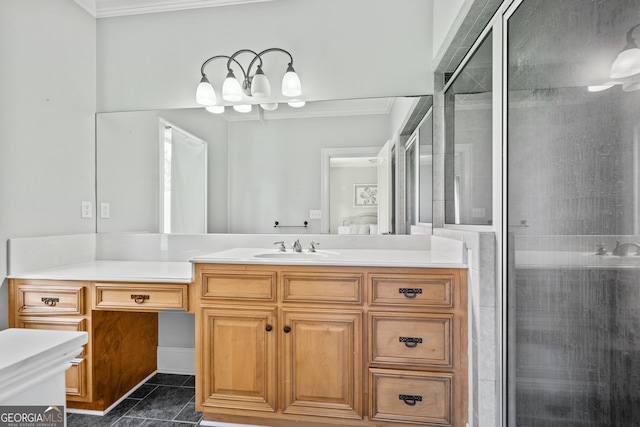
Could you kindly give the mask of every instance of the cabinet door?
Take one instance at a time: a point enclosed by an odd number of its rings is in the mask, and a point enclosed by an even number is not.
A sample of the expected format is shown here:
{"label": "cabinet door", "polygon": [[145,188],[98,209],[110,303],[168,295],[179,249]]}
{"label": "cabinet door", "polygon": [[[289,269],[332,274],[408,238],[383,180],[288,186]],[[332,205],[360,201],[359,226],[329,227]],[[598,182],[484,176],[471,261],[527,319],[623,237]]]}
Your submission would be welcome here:
{"label": "cabinet door", "polygon": [[276,343],[275,309],[231,308],[203,308],[203,347],[199,350],[202,360],[202,370],[204,374],[200,380],[203,391],[203,406],[241,409],[274,412],[276,407],[276,364],[274,355]]}
{"label": "cabinet door", "polygon": [[299,414],[358,419],[362,418],[362,311],[282,309],[282,321],[284,369],[283,376],[284,403],[283,412],[289,414]]}

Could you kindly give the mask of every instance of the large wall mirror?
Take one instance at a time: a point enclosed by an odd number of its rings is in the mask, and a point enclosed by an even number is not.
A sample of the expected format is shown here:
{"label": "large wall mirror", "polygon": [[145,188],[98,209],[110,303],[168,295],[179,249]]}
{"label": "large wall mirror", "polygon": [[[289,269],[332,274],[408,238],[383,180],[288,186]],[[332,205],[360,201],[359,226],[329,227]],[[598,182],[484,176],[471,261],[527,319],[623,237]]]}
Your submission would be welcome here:
{"label": "large wall mirror", "polygon": [[[397,187],[394,157],[400,133],[415,116],[418,105],[431,96],[417,96],[309,102],[300,109],[281,104],[275,111],[254,110],[248,113],[239,113],[228,107],[223,114],[212,114],[203,108],[97,113],[97,203],[109,203],[109,218],[97,218],[97,232],[263,233],[405,234],[405,228],[395,227],[393,212]],[[420,180],[424,200],[420,200],[420,212],[430,211],[431,178],[425,174]],[[190,211],[182,212],[181,207],[190,207]]]}

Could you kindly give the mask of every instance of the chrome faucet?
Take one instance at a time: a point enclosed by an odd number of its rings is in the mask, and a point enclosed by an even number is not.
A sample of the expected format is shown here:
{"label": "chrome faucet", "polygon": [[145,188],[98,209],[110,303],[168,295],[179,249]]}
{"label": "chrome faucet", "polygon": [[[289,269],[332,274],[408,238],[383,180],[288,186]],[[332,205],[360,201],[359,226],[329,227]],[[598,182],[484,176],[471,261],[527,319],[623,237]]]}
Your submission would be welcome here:
{"label": "chrome faucet", "polygon": [[292,250],[295,252],[302,252],[302,248],[299,239],[298,239],[293,243],[292,248]]}
{"label": "chrome faucet", "polygon": [[316,252],[316,245],[319,245],[319,242],[317,242],[311,241],[309,245],[309,252],[313,252],[312,253]]}
{"label": "chrome faucet", "polygon": [[616,247],[613,249],[612,253],[613,255],[622,256],[627,255],[629,248],[635,248],[636,250],[635,256],[636,255],[640,255],[640,244],[632,243],[625,243],[621,244],[620,241],[616,241]]}
{"label": "chrome faucet", "polygon": [[284,244],[284,241],[277,241],[279,242],[274,242],[274,245],[280,245],[279,248],[279,252],[286,252],[286,248]]}

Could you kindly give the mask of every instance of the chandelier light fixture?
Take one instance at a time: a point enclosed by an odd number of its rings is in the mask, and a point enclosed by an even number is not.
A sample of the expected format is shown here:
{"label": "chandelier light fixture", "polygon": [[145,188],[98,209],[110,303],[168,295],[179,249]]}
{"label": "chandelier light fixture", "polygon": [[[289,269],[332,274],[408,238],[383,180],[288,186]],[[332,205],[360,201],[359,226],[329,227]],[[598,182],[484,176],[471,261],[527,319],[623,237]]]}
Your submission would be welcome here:
{"label": "chandelier light fixture", "polygon": [[610,75],[611,79],[618,79],[628,77],[640,73],[640,49],[636,43],[632,35],[633,31],[640,26],[640,24],[637,24],[628,31],[626,37],[626,44],[623,49],[618,55],[612,65]]}
{"label": "chandelier light fixture", "polygon": [[[252,104],[256,103],[254,99],[259,100],[260,107],[266,110],[275,110],[279,105],[269,99],[271,95],[271,85],[263,70],[263,56],[268,53],[277,52],[287,55],[289,59],[287,68],[282,79],[282,94],[287,97],[292,98],[300,96],[302,92],[300,79],[293,67],[293,59],[291,54],[282,48],[269,48],[259,53],[246,49],[239,50],[230,56],[222,55],[213,56],[205,61],[200,68],[202,77],[196,91],[196,99],[197,103],[206,107],[207,111],[214,113],[224,113],[224,106],[219,103],[216,93],[205,72],[205,67],[215,59],[227,59],[227,74],[222,86],[221,94],[224,101],[233,103],[234,110],[241,112],[248,112],[252,110]],[[251,59],[246,68],[236,59],[241,54],[250,55]],[[231,66],[235,66],[242,74],[237,78]],[[301,102],[293,99],[288,105],[299,106],[295,101]]]}

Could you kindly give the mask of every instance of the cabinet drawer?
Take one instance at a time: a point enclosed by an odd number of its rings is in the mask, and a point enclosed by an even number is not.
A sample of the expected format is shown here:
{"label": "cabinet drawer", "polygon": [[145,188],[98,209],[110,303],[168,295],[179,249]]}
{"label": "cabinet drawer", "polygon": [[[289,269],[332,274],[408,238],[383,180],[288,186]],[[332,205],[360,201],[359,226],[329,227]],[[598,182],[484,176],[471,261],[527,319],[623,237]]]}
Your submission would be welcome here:
{"label": "cabinet drawer", "polygon": [[440,367],[452,367],[452,329],[453,315],[444,314],[440,315],[423,314],[397,315],[386,313],[369,313],[370,345],[370,359],[372,363],[412,365]]}
{"label": "cabinet drawer", "polygon": [[370,288],[370,305],[393,305],[441,308],[449,308],[453,307],[452,291],[454,275],[411,275],[373,274],[369,276]]}
{"label": "cabinet drawer", "polygon": [[[53,317],[19,316],[17,322],[17,327],[20,328],[33,329],[52,330],[75,331],[87,331],[85,318],[80,317]],[[79,356],[84,356],[87,350],[85,345],[82,352]]]}
{"label": "cabinet drawer", "polygon": [[19,314],[75,314],[79,315],[84,313],[84,287],[80,285],[51,286],[47,285],[25,285],[18,285],[17,292],[17,305]]}
{"label": "cabinet drawer", "polygon": [[86,360],[84,359],[77,358],[70,361],[71,365],[66,371],[65,373],[66,395],[73,396],[81,397],[86,395]]}
{"label": "cabinet drawer", "polygon": [[449,374],[375,369],[370,369],[371,398],[371,420],[381,421],[404,422],[423,424],[435,424],[445,426],[452,426],[452,385],[453,375]]}
{"label": "cabinet drawer", "polygon": [[314,302],[347,303],[360,304],[362,301],[362,291],[363,275],[347,273],[342,274],[336,273],[300,273],[282,272],[283,288],[283,302]]}
{"label": "cabinet drawer", "polygon": [[167,309],[187,309],[187,299],[188,285],[184,284],[135,284],[113,283],[95,283],[95,292],[94,309],[115,310],[144,311],[157,311]]}
{"label": "cabinet drawer", "polygon": [[231,300],[250,300],[274,302],[276,298],[276,272],[252,272],[241,271],[237,272],[211,273],[203,273],[202,297]]}

